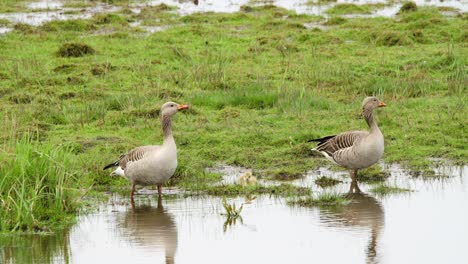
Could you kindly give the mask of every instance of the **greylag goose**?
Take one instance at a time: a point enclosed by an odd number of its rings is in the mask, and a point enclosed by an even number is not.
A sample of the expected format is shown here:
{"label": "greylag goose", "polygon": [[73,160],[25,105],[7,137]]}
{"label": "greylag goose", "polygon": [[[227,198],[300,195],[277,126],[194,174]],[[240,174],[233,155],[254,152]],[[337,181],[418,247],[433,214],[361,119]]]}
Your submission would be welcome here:
{"label": "greylag goose", "polygon": [[[326,158],[334,163],[350,170],[350,175],[353,183],[357,183],[357,170],[368,167],[376,163],[382,156],[384,152],[384,137],[374,119],[373,110],[377,108],[386,106],[386,104],[375,97],[367,97],[363,100],[362,107],[362,114],[370,129],[369,131],[350,131],[339,134],[311,140],[309,142],[315,141],[319,142],[316,148],[312,149],[322,153]],[[356,184],[356,191],[360,191]]]}
{"label": "greylag goose", "polygon": [[105,166],[103,170],[113,167],[117,167],[111,174],[125,177],[132,184],[130,196],[132,200],[135,190],[135,185],[157,185],[159,198],[162,192],[162,184],[174,175],[177,165],[177,151],[175,142],[172,134],[171,123],[171,118],[179,110],[187,109],[188,105],[182,105],[172,102],[168,102],[162,105],[160,112],[161,120],[161,124],[163,132],[163,145],[157,145],[140,146],[131,150],[127,153],[120,156],[119,159]]}

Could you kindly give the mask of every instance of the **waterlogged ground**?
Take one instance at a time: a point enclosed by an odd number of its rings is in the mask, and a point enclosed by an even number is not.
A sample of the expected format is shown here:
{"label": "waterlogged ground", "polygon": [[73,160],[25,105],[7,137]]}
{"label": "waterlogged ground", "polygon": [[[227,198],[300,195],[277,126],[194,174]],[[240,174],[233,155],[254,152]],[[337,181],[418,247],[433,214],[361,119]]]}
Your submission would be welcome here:
{"label": "waterlogged ground", "polygon": [[[392,17],[397,14],[403,3],[398,1],[374,0],[344,0],[315,2],[307,0],[239,0],[235,1],[231,0],[202,0],[195,4],[190,0],[145,0],[128,3],[125,7],[138,14],[146,6],[153,6],[164,4],[177,8],[173,11],[180,15],[187,15],[197,13],[212,12],[229,13],[238,12],[242,6],[249,5],[261,5],[270,4],[290,10],[299,14],[316,15],[327,17],[330,9],[339,4],[344,4],[367,5],[372,7],[368,10],[350,14],[342,14],[343,17]],[[30,2],[24,6],[28,9],[21,12],[12,12],[0,14],[0,19],[5,19],[13,23],[22,23],[37,26],[49,21],[57,20],[76,19],[86,19],[91,18],[94,14],[116,12],[122,10],[123,6],[117,6],[106,3],[82,1],[83,6],[77,7],[69,7],[63,4],[68,1],[50,0],[39,0]],[[468,3],[464,0],[450,0],[446,1],[436,0],[416,0],[415,3],[419,6],[433,6],[445,9],[444,13],[447,15],[456,15],[458,12],[463,13],[468,11]],[[159,30],[151,28],[141,28],[146,29],[151,33]],[[0,27],[0,34],[7,32]]]}
{"label": "waterlogged ground", "polygon": [[[2,177],[10,171],[11,186],[7,185],[0,193],[18,194],[18,174],[39,188],[23,191],[24,196],[1,196],[0,219],[8,231],[50,231],[66,224],[66,216],[75,214],[75,198],[110,187],[109,200],[88,214],[81,214],[69,229],[49,234],[0,236],[0,263],[281,263],[350,263],[465,263],[468,257],[467,167],[441,167],[419,173],[410,173],[396,165],[381,165],[391,174],[384,183],[361,183],[364,195],[352,194],[350,202],[340,207],[305,207],[290,205],[296,196],[259,195],[243,208],[241,220],[226,222],[221,196],[210,196],[205,194],[240,190],[221,186],[235,184],[239,176],[252,170],[261,185],[271,186],[285,184],[269,178],[293,178],[310,168],[305,177],[287,182],[311,190],[313,198],[325,193],[344,195],[350,188],[346,173],[322,167],[326,160],[311,153],[309,139],[349,129],[366,128],[358,112],[363,95],[376,94],[389,105],[376,115],[386,138],[385,162],[400,162],[420,169],[432,162],[428,157],[448,158],[465,165],[466,90],[464,86],[466,36],[461,30],[468,4],[462,1],[417,1],[418,12],[396,15],[402,3],[389,4],[383,1],[351,1],[357,5],[386,3],[368,8],[369,12],[339,16],[384,16],[393,18],[336,18],[329,10],[338,3],[310,4],[306,1],[198,1],[155,1],[107,4],[94,1],[54,1],[18,2],[19,7],[0,14],[0,58],[7,63],[0,63],[0,110],[6,115],[0,138],[5,142],[0,152],[8,154],[9,162],[3,162]],[[115,194],[114,189],[125,188],[123,193],[128,194],[128,183],[108,176],[101,166],[135,145],[160,143],[157,106],[165,100],[190,103],[193,110],[174,119],[174,130],[180,153],[178,170],[171,183],[180,188],[166,189],[162,203],[158,204],[154,190],[140,190],[133,208],[127,197]],[[87,44],[97,51],[81,57],[60,57],[59,48],[67,41]],[[14,216],[18,204],[40,204],[44,197],[58,197],[35,211],[25,205],[16,213],[27,220],[16,226]],[[58,187],[38,175],[78,176],[76,180]],[[315,180],[323,175],[343,182],[325,189],[316,185]],[[252,7],[261,4],[273,4],[301,14],[318,14],[323,17],[297,16],[282,9]],[[412,190],[383,195],[377,186],[389,186]],[[228,202],[239,205],[253,196],[228,197]],[[36,131],[39,143],[21,137],[27,131]],[[203,170],[217,162],[242,165],[250,168],[218,166]],[[250,5],[237,14],[214,14],[209,12],[236,12],[245,4]],[[425,5],[444,7],[440,9],[420,8]],[[158,5],[162,3],[177,7],[173,9]],[[77,19],[58,23],[47,21]]]}
{"label": "waterlogged ground", "polygon": [[[105,263],[309,263],[313,260],[320,263],[378,263],[464,263],[468,258],[466,247],[468,243],[468,212],[465,207],[468,202],[468,167],[442,167],[435,169],[436,175],[444,175],[433,179],[412,176],[397,166],[388,166],[391,175],[385,182],[389,185],[411,189],[411,192],[381,196],[368,192],[372,185],[360,184],[364,194],[353,194],[351,202],[340,207],[308,208],[287,205],[288,199],[265,195],[259,196],[249,204],[243,205],[242,218],[231,224],[227,223],[220,197],[204,196],[184,196],[176,190],[167,190],[162,202],[158,202],[153,192],[142,190],[133,209],[127,198],[114,195],[93,214],[80,216],[76,225],[58,234],[21,237],[2,237],[0,253],[4,263],[27,263],[33,259],[38,263]],[[326,169],[321,169],[300,180],[295,180],[295,184],[309,187],[316,193],[324,191],[313,183],[315,178],[323,175],[340,179],[343,183],[326,191],[346,193],[349,184],[341,172],[334,173]],[[225,181],[245,170],[226,167]],[[238,206],[245,201],[245,197],[228,198],[229,203],[235,202]]]}

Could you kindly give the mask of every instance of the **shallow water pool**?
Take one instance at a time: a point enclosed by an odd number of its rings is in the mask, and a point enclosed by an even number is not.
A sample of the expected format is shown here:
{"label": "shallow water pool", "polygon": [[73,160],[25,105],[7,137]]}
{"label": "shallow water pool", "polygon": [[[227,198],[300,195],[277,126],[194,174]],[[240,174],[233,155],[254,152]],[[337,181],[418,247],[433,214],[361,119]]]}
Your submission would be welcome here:
{"label": "shallow water pool", "polygon": [[[388,184],[412,189],[412,192],[378,197],[368,193],[369,185],[361,184],[362,194],[353,194],[351,202],[343,207],[333,208],[301,208],[287,205],[285,198],[263,195],[245,205],[241,214],[242,218],[231,224],[226,223],[220,197],[204,196],[183,197],[180,193],[166,196],[160,202],[151,190],[137,196],[134,208],[128,201],[128,197],[112,195],[107,203],[101,205],[97,212],[79,217],[77,224],[68,230],[52,235],[38,235],[18,237],[1,237],[3,244],[0,249],[2,263],[25,263],[33,261],[37,263],[283,263],[309,263],[313,261],[321,263],[466,263],[468,256],[466,249],[468,242],[468,167],[440,167],[436,172],[451,176],[437,179],[414,178],[397,166],[389,166],[392,176],[387,180]],[[323,169],[294,183],[312,188],[316,192],[320,190],[311,179],[319,174],[346,179],[338,174]],[[333,192],[347,192],[349,182],[334,187]],[[228,202],[239,205],[244,201],[244,197],[228,198]]]}

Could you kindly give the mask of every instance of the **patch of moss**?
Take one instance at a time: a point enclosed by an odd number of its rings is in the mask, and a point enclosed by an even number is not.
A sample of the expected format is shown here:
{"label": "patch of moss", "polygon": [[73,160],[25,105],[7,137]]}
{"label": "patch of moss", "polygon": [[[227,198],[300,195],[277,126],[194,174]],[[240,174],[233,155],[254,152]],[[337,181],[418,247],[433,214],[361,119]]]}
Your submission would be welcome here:
{"label": "patch of moss", "polygon": [[59,49],[56,54],[60,57],[81,57],[87,55],[94,54],[95,50],[90,46],[86,44],[80,43],[64,43]]}

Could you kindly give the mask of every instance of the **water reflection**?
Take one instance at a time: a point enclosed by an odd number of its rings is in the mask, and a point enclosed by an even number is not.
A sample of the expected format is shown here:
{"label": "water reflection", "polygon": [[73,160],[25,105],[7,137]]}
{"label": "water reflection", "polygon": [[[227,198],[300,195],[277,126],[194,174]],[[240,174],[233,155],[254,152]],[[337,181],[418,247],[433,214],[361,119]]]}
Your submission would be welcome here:
{"label": "water reflection", "polygon": [[[384,227],[385,217],[383,208],[380,202],[373,197],[361,192],[351,192],[346,195],[351,201],[350,203],[341,207],[333,208],[334,209],[321,210],[320,215],[320,219],[327,224],[327,226],[333,227],[346,228],[347,230],[356,228],[361,229],[363,228],[370,229],[370,236],[366,250],[367,263],[379,263],[377,251],[378,245],[378,237]],[[350,187],[351,190],[354,187]]]}
{"label": "water reflection", "polygon": [[[291,207],[286,204],[285,199],[266,195],[260,196],[249,205],[243,197],[230,198],[231,203],[246,204],[241,214],[247,223],[228,226],[228,232],[222,232],[226,219],[220,197],[174,195],[165,197],[164,206],[154,198],[150,190],[136,197],[134,208],[128,205],[128,197],[113,196],[94,213],[78,217],[76,226],[53,235],[42,235],[0,238],[0,263],[176,263],[180,264],[189,263],[310,263],[312,259],[320,263],[461,263],[468,258],[468,252],[465,248],[468,242],[468,212],[466,208],[468,201],[468,166],[440,168],[439,172],[451,177],[431,181],[413,177],[400,167],[389,166],[391,174],[386,183],[416,190],[409,195],[392,195],[377,199],[366,194],[353,192],[347,194],[351,199],[351,203],[334,209]],[[353,187],[348,184],[340,184],[336,191],[343,194]],[[365,182],[359,185],[365,193],[369,187]],[[312,179],[305,179],[303,184],[311,182],[311,188],[315,188]]]}
{"label": "water reflection", "polygon": [[34,235],[12,236],[0,236],[0,263],[69,263],[70,252],[69,243],[69,230],[63,230],[62,232],[58,232],[54,234]]}
{"label": "water reflection", "polygon": [[167,264],[174,263],[175,254],[177,249],[178,237],[177,227],[173,217],[162,205],[162,199],[158,199],[157,207],[145,204],[135,206],[124,214],[117,217],[117,221],[119,229],[122,233],[123,237],[139,247],[143,247],[149,250],[164,252],[165,256],[165,261]]}

